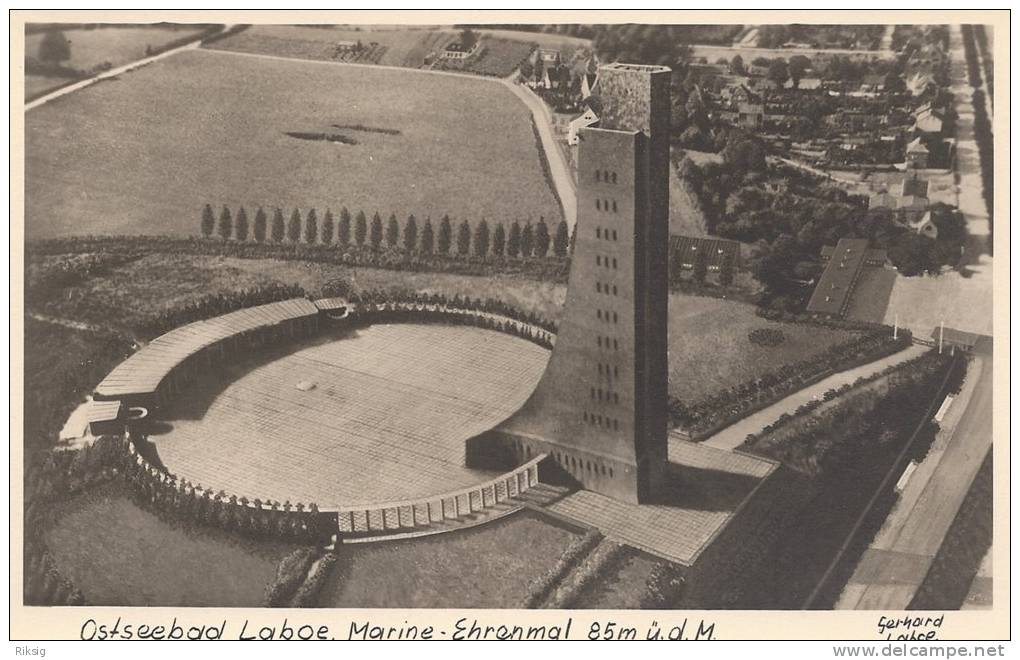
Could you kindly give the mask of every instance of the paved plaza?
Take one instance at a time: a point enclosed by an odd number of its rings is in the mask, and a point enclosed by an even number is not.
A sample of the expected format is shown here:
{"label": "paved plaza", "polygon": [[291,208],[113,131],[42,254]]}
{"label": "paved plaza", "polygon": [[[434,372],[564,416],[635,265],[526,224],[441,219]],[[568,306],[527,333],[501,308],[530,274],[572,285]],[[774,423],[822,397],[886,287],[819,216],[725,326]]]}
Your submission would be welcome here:
{"label": "paved plaza", "polygon": [[362,329],[342,337],[321,338],[289,352],[226,368],[198,382],[168,412],[168,426],[150,437],[167,469],[195,483],[246,497],[342,506],[396,500],[438,494],[489,479],[492,473],[464,468],[464,441],[496,424],[519,407],[535,387],[550,353],[525,340],[479,328],[441,325],[383,324]]}

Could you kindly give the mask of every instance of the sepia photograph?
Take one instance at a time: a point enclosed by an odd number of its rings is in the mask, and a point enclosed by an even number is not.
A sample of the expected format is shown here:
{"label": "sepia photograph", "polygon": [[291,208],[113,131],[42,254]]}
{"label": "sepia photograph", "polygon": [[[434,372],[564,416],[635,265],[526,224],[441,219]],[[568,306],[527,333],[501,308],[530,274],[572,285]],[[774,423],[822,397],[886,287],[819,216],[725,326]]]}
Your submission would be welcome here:
{"label": "sepia photograph", "polygon": [[[11,19],[12,171],[20,172],[12,208],[12,391],[12,607],[32,616],[30,639],[131,639],[127,608],[243,608],[300,615],[396,610],[414,638],[431,610],[505,610],[506,638],[478,623],[477,639],[530,639],[532,624],[515,626],[514,611],[551,610],[545,638],[653,638],[647,624],[609,629],[584,611],[665,611],[703,611],[676,634],[684,638],[798,638],[795,627],[713,628],[711,614],[772,612],[788,622],[801,611],[869,614],[847,637],[885,639],[967,638],[956,617],[973,616],[1008,638],[1008,423],[1008,334],[1008,267],[1008,191],[999,200],[1002,233],[996,250],[994,178],[1008,176],[1008,121],[994,124],[996,59],[1008,114],[1009,12],[987,11],[949,21],[943,12],[823,14],[778,23],[766,12],[652,13],[643,20],[615,12],[395,12],[247,12],[14,12]],[[471,639],[475,614],[435,628]],[[334,618],[337,639],[359,634]]]}

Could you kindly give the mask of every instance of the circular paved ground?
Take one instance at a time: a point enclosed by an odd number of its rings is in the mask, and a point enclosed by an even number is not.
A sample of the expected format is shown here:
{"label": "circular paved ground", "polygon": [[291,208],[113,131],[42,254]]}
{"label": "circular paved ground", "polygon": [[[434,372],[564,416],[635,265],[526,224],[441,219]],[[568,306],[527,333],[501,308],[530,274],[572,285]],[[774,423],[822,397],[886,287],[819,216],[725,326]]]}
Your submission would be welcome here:
{"label": "circular paved ground", "polygon": [[150,436],[167,470],[204,486],[253,498],[314,502],[323,507],[389,501],[437,494],[485,480],[491,473],[464,468],[464,440],[500,422],[520,406],[535,387],[550,353],[527,341],[493,331],[461,326],[395,324],[372,326],[344,336],[325,338],[211,374],[197,383],[167,411],[168,425]]}

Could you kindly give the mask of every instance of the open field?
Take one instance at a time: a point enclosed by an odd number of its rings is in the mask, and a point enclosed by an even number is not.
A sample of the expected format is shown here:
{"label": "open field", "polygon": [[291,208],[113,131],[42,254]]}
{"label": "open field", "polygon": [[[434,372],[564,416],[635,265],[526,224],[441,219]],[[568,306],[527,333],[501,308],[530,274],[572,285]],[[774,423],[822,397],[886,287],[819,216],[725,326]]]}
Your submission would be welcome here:
{"label": "open field", "polygon": [[[522,339],[479,328],[441,325],[379,324],[347,334],[322,337],[288,353],[289,347],[247,362],[226,367],[192,384],[162,415],[168,426],[149,437],[168,470],[190,480],[249,497],[342,506],[400,500],[439,494],[480,482],[495,474],[464,467],[465,441],[511,415],[535,388],[550,353]],[[302,381],[315,385],[309,392],[296,388]]]}
{"label": "open field", "polygon": [[279,560],[295,547],[271,541],[253,542],[232,534],[209,528],[198,530],[172,525],[134,504],[115,487],[108,486],[76,498],[60,507],[54,527],[46,532],[46,542],[60,570],[81,589],[90,605],[151,606],[216,606],[257,607],[262,605],[265,587],[272,580]]}
{"label": "open field", "polygon": [[[340,208],[422,216],[499,220],[544,216],[551,225],[561,220],[558,204],[543,175],[529,111],[504,86],[484,80],[309,62],[279,60],[202,50],[181,53],[39,107],[26,115],[26,233],[29,238],[88,233],[197,234],[203,204],[256,207]],[[401,131],[399,135],[349,131],[355,145],[293,139],[286,132],[332,130],[332,124],[373,126]]]}
{"label": "open field", "polygon": [[[85,72],[93,70],[98,66],[108,64],[114,67],[145,57],[147,46],[156,49],[172,41],[198,34],[202,30],[187,26],[176,28],[161,26],[140,26],[136,27],[106,27],[88,30],[64,30],[64,35],[70,42],[70,59],[60,63],[65,67]],[[32,98],[75,79],[69,77],[32,75],[27,75],[25,81],[25,98]],[[45,33],[26,34],[25,45],[25,54],[30,57],[36,56]]]}
{"label": "open field", "polygon": [[408,541],[342,546],[335,571],[324,587],[319,606],[324,607],[520,608],[528,592],[529,585],[553,567],[577,534],[528,512],[521,512],[482,527]]}
{"label": "open field", "polygon": [[321,27],[278,25],[254,25],[239,33],[211,45],[212,48],[317,60],[336,60],[336,44],[341,41],[361,42],[366,48],[365,57],[350,61],[387,66],[417,68],[422,67],[425,56],[434,51],[439,52],[450,42],[456,39],[456,32],[451,31],[420,29],[354,29],[348,26],[325,26]]}

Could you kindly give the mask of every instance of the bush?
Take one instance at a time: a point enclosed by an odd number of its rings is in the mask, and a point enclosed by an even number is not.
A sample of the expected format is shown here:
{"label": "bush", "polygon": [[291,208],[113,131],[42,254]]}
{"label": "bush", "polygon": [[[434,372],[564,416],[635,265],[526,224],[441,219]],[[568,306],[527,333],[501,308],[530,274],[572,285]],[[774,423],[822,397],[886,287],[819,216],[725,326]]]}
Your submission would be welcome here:
{"label": "bush", "polygon": [[325,582],[333,570],[337,562],[337,555],[333,552],[327,552],[314,564],[310,572],[298,588],[291,602],[291,606],[305,608],[316,607],[319,595]]}
{"label": "bush", "polygon": [[642,609],[669,609],[675,607],[683,594],[685,583],[685,575],[682,567],[672,562],[664,560],[655,564],[648,576],[646,582],[646,591],[642,596],[640,605]]}
{"label": "bush", "polygon": [[285,556],[277,567],[276,575],[272,583],[267,586],[265,599],[267,607],[287,607],[295,593],[302,585],[308,576],[309,569],[316,558],[319,551],[314,547],[302,547]]}
{"label": "bush", "polygon": [[599,544],[604,536],[597,529],[591,529],[581,537],[570,544],[554,566],[538,578],[529,586],[528,593],[521,607],[525,609],[532,609],[540,606],[561,580]]}
{"label": "bush", "polygon": [[773,328],[759,328],[749,331],[748,338],[751,343],[762,346],[772,347],[780,345],[785,341],[785,336],[781,329]]}

